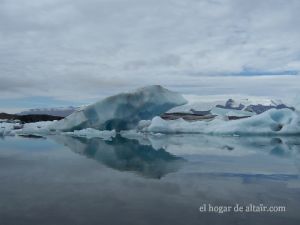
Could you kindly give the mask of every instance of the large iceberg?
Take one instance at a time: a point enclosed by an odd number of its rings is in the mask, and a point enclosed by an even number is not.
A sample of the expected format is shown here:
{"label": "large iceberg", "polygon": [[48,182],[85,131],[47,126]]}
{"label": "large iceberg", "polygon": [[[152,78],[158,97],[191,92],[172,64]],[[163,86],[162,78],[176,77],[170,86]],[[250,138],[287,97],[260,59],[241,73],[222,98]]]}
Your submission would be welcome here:
{"label": "large iceberg", "polygon": [[253,135],[257,134],[272,135],[285,135],[289,134],[291,135],[300,134],[300,112],[285,108],[287,109],[279,109],[281,110],[273,109],[269,110],[261,114],[250,117],[245,119],[225,121],[219,118],[217,118],[212,121],[202,121],[190,122],[180,119],[170,121],[164,120],[159,117],[153,118],[149,126],[143,127],[142,131],[146,132],[161,133],[200,133],[218,135]]}
{"label": "large iceberg", "polygon": [[100,130],[113,130],[111,129],[121,130],[134,128],[140,120],[148,120],[165,112],[176,106],[178,106],[188,103],[180,94],[168,90],[158,85],[154,85],[138,89],[135,92],[123,93],[113,96],[107,98],[94,104],[90,105],[83,109],[74,113],[62,120],[58,121],[52,125],[52,129],[63,131],[70,131],[79,130],[87,128],[92,128]]}

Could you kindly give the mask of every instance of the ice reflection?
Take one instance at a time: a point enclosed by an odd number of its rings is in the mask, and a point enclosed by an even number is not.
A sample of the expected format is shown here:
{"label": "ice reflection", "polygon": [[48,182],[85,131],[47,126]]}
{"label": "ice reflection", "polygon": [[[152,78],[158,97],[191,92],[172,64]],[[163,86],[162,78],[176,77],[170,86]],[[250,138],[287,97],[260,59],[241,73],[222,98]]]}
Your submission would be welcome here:
{"label": "ice reflection", "polygon": [[188,171],[191,173],[205,174],[203,173],[214,174],[243,174],[252,176],[255,175],[268,175],[272,174],[272,177],[277,174],[279,178],[286,175],[299,175],[300,169],[300,138],[296,136],[271,137],[267,136],[252,137],[212,136],[195,134],[161,135],[157,136],[153,135],[135,135],[128,133],[122,134],[128,138],[137,140],[144,145],[150,145],[157,149],[163,148],[168,152],[188,160],[184,167],[184,171]]}
{"label": "ice reflection", "polygon": [[88,139],[80,137],[58,136],[53,137],[56,141],[65,145],[75,152],[96,160],[108,167],[121,171],[133,171],[145,177],[154,178],[160,178],[172,172],[176,172],[180,169],[184,172],[196,174],[200,176],[206,175],[223,176],[228,177],[228,175],[246,177],[270,177],[276,179],[299,176],[300,167],[300,139],[297,137],[231,137],[217,136],[195,135],[163,135],[159,136],[147,135],[143,135],[127,136],[123,134],[126,138],[119,135],[108,142],[98,138]]}
{"label": "ice reflection", "polygon": [[163,149],[155,149],[150,145],[142,145],[136,140],[132,140],[124,138],[118,135],[116,137],[109,141],[96,138],[88,139],[80,137],[60,136],[53,137],[57,142],[62,143],[68,147],[74,152],[82,154],[99,162],[111,168],[121,171],[133,171],[143,176],[151,178],[160,178],[169,173],[177,171],[180,168],[184,161],[181,157],[178,157],[169,153]]}
{"label": "ice reflection", "polygon": [[[119,137],[110,141],[104,141],[100,139],[92,139],[74,138],[61,135],[42,139],[13,137],[0,141],[0,176],[1,180],[0,191],[0,221],[8,225],[23,224],[60,224],[64,225],[73,224],[171,224],[176,225],[187,224],[273,224],[299,224],[300,194],[299,165],[299,137],[218,137],[195,135],[182,135],[136,136],[131,139]],[[225,214],[199,213],[198,209],[201,204],[226,205],[234,206],[237,202],[242,205],[255,204],[263,204],[269,206],[287,206],[287,211],[283,213],[231,213]],[[52,142],[53,137],[58,143]]]}

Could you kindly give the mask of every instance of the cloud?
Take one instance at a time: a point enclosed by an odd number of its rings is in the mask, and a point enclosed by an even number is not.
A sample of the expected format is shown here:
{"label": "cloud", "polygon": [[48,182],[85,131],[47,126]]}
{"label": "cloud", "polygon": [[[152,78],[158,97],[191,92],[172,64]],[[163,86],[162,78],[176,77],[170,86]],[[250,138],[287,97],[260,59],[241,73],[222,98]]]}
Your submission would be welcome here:
{"label": "cloud", "polygon": [[[0,98],[9,98],[39,96],[46,96],[64,100],[75,99],[91,99],[106,95],[112,92],[153,83],[159,83],[169,85],[175,82],[193,85],[195,80],[200,81],[212,76],[245,75],[245,71],[254,71],[261,75],[286,73],[299,75],[300,67],[300,22],[298,18],[300,2],[296,0],[255,0],[251,1],[229,0],[167,0],[163,1],[153,0],[144,1],[135,0],[0,0]],[[265,92],[271,93],[267,91],[256,90],[260,93]]]}

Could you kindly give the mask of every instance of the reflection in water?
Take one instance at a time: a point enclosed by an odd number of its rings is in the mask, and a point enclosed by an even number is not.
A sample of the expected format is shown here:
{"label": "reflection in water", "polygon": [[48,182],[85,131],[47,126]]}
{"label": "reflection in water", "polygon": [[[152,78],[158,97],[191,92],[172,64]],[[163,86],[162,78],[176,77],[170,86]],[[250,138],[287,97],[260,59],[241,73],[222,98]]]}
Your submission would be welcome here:
{"label": "reflection in water", "polygon": [[[223,176],[228,177],[228,175],[246,177],[269,177],[279,179],[286,176],[293,178],[300,173],[299,155],[300,151],[300,141],[298,137],[233,137],[198,135],[190,135],[135,136],[123,138],[120,134],[111,140],[107,141],[97,138],[89,139],[81,137],[62,136],[52,136],[58,143],[62,143],[74,152],[81,154],[98,161],[108,167],[121,171],[133,171],[145,177],[154,178],[160,178],[169,173],[178,171],[182,166],[185,161],[184,170],[190,169],[191,172],[203,175]],[[282,163],[285,163],[285,159],[292,161],[296,170],[291,174],[290,168],[283,167]]]}
{"label": "reflection in water", "polygon": [[275,155],[282,157],[290,157],[294,155],[298,155],[300,152],[300,138],[296,137],[287,137],[281,138],[277,137],[275,138],[271,138],[270,145],[272,148],[270,152],[270,154]]}
{"label": "reflection in water", "polygon": [[[219,137],[189,134],[185,135],[135,136],[130,140],[119,136],[111,141],[96,139],[75,138],[66,136],[54,136],[47,139],[34,139],[15,137],[0,140],[0,224],[10,225],[21,224],[27,225],[38,224],[48,225],[99,224],[149,225],[156,224],[188,225],[209,224],[234,224],[299,225],[300,193],[299,165],[300,139],[296,137]],[[217,206],[233,206],[237,203],[244,206],[250,204],[270,206],[286,206],[287,211],[280,213],[229,213],[219,214],[207,212],[201,214],[198,209],[202,204],[211,204]],[[139,174],[128,172],[119,173],[109,168],[124,171],[133,171]],[[163,179],[145,179],[151,177],[158,178],[163,176]],[[66,144],[66,148],[57,143]],[[58,143],[53,142],[50,138],[55,139]],[[101,166],[98,162],[106,166]]]}
{"label": "reflection in water", "polygon": [[84,155],[98,161],[111,168],[122,171],[133,171],[150,178],[160,178],[169,173],[177,171],[185,161],[181,158],[173,155],[161,148],[157,150],[150,145],[142,145],[136,140],[132,140],[124,138],[118,135],[110,141],[106,141],[96,138],[89,139],[80,137],[60,136],[55,136],[54,139],[59,142],[63,142],[67,146],[73,151]]}
{"label": "reflection in water", "polygon": [[156,149],[164,148],[167,152],[181,157],[187,160],[183,170],[189,169],[190,173],[213,174],[220,174],[224,173],[229,174],[262,175],[277,174],[279,178],[284,174],[292,175],[300,173],[300,138],[297,136],[272,137],[268,136],[245,136],[241,137],[223,136],[214,136],[194,134],[163,135],[157,136],[152,135],[136,136],[129,134],[123,134],[128,138],[136,139],[142,144],[152,145]]}

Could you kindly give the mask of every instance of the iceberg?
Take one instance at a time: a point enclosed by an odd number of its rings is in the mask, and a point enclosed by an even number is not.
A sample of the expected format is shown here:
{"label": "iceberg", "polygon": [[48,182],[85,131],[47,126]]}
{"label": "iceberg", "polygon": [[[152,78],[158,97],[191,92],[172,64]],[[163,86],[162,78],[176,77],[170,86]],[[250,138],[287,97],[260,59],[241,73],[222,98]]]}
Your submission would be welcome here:
{"label": "iceberg", "polygon": [[272,109],[265,112],[264,113],[247,118],[238,120],[225,121],[219,118],[217,118],[209,122],[205,121],[201,121],[189,122],[182,119],[173,120],[168,121],[164,120],[159,117],[154,117],[151,122],[149,126],[142,129],[143,132],[164,133],[198,133],[218,135],[290,135],[300,135],[300,114],[298,111],[294,111],[290,109],[284,108],[286,109]]}
{"label": "iceberg", "polygon": [[180,106],[188,102],[178,93],[170,91],[158,85],[154,85],[138,89],[133,92],[118,94],[104,99],[86,107],[83,109],[75,112],[69,116],[62,120],[58,121],[52,125],[52,128],[60,131],[70,131],[79,130],[87,128],[92,128],[100,130],[124,130],[134,128],[140,120],[148,120],[165,112],[176,106]]}

